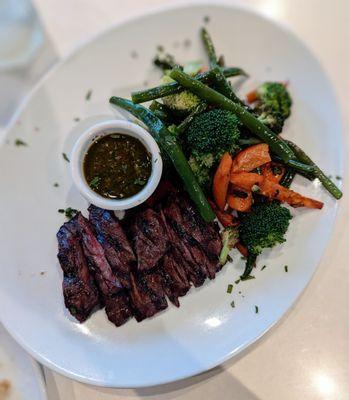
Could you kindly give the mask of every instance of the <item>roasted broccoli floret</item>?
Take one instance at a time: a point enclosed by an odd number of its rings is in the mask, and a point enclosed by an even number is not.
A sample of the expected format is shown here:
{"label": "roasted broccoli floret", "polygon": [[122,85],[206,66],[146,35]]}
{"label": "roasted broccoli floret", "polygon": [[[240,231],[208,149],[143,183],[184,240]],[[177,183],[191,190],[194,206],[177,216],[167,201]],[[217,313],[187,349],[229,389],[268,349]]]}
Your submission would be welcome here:
{"label": "roasted broccoli floret", "polygon": [[216,158],[210,153],[206,154],[193,154],[189,156],[188,162],[200,186],[205,189],[209,189],[212,183],[213,178],[212,173],[213,168],[216,164]]}
{"label": "roasted broccoli floret", "polygon": [[219,257],[219,262],[220,260],[221,265],[224,265],[227,261],[230,250],[236,245],[239,239],[239,232],[237,227],[228,227],[223,230],[221,235],[222,237],[223,246]]}
{"label": "roasted broccoli floret", "polygon": [[289,210],[275,202],[263,204],[253,207],[252,211],[245,215],[239,227],[239,237],[243,245],[247,247],[249,256],[248,256],[245,270],[242,276],[242,279],[248,277],[255,263],[257,256],[260,255],[263,249],[273,247],[278,244],[285,242],[284,236],[287,230],[292,217]]}
{"label": "roasted broccoli floret", "polygon": [[254,110],[258,115],[258,119],[266,125],[276,133],[281,133],[285,120],[290,116],[292,101],[289,93],[284,84],[273,82],[266,82],[257,89],[255,94],[255,98],[258,102]]}
{"label": "roasted broccoli floret", "polygon": [[[190,113],[201,101],[196,95],[186,90],[182,90],[184,91],[178,93],[167,96],[162,98],[164,104],[172,110],[184,114]],[[162,83],[170,83],[175,81],[165,74],[162,79]]]}
{"label": "roasted broccoli floret", "polygon": [[193,153],[198,154],[212,153],[218,155],[218,159],[225,152],[234,152],[238,147],[237,143],[240,135],[239,126],[240,124],[238,119],[234,114],[229,111],[219,109],[216,109],[197,115],[189,126],[187,133],[187,140],[188,146]]}

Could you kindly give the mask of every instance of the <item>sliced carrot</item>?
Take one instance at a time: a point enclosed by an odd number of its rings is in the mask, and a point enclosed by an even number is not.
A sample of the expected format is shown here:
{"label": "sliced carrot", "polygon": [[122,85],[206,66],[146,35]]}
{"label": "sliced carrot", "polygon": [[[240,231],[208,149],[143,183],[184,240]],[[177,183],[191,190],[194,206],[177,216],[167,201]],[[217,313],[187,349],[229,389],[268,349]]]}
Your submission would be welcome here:
{"label": "sliced carrot", "polygon": [[236,247],[241,254],[245,257],[249,256],[248,255],[248,251],[246,247],[240,243],[237,243],[235,247]]}
{"label": "sliced carrot", "polygon": [[276,183],[279,183],[281,179],[285,173],[285,167],[281,164],[273,162],[269,162],[271,163],[264,164],[261,168],[262,175],[267,179]]}
{"label": "sliced carrot", "polygon": [[246,212],[250,211],[252,204],[252,195],[251,191],[246,191],[239,188],[235,186],[233,186],[229,191],[229,193],[227,197],[227,202],[230,208],[241,212]]}
{"label": "sliced carrot", "polygon": [[309,208],[322,209],[323,203],[317,200],[305,197],[298,193],[282,186],[267,179],[266,178],[260,186],[261,192],[259,193],[272,199],[275,199],[287,203],[293,207],[305,207]]}
{"label": "sliced carrot", "polygon": [[216,216],[219,221],[223,226],[224,227],[235,226],[239,224],[239,221],[236,220],[231,213],[228,213],[224,211],[219,210],[215,203],[209,199],[208,200]]}
{"label": "sliced carrot", "polygon": [[246,95],[246,99],[248,103],[252,103],[256,101],[257,99],[257,90],[253,90],[251,91]]}
{"label": "sliced carrot", "polygon": [[231,174],[230,178],[230,182],[235,185],[245,190],[250,191],[254,185],[258,185],[259,186],[263,181],[263,176],[256,173],[246,172],[235,172]]}
{"label": "sliced carrot", "polygon": [[320,209],[323,207],[323,203],[313,199],[305,197],[298,193],[284,187],[258,174],[245,172],[231,174],[231,183],[232,183],[241,188],[247,190],[252,190],[253,186],[257,186],[258,193],[271,199],[279,200],[279,201],[287,203],[293,207],[304,207]]}
{"label": "sliced carrot", "polygon": [[245,149],[240,152],[235,156],[233,161],[232,172],[243,171],[251,171],[258,167],[271,161],[269,150],[269,146],[263,142],[259,144],[253,145]]}
{"label": "sliced carrot", "polygon": [[213,183],[213,195],[216,203],[219,209],[223,211],[226,204],[226,201],[231,169],[233,160],[229,153],[224,153],[214,176]]}

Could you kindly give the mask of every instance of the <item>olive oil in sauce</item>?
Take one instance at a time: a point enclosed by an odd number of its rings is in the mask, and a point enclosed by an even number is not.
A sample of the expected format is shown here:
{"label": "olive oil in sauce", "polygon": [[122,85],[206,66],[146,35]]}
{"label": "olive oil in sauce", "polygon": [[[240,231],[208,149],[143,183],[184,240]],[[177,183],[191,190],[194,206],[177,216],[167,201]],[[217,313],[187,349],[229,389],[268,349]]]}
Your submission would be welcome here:
{"label": "olive oil in sauce", "polygon": [[92,190],[104,197],[110,199],[121,199],[130,197],[140,192],[147,183],[152,171],[151,156],[142,143],[137,139],[131,136],[116,133],[97,138],[93,143],[88,150],[85,156],[83,166],[85,178]]}

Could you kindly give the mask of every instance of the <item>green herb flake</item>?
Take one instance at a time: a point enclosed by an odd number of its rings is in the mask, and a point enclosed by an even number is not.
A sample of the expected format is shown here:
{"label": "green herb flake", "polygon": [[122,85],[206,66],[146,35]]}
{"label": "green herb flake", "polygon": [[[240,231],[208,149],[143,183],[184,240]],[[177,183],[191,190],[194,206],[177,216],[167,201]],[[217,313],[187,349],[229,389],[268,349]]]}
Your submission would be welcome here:
{"label": "green herb flake", "polygon": [[284,267],[285,272],[287,273],[288,271],[288,267],[286,264]]}
{"label": "green herb flake", "polygon": [[261,269],[262,272],[267,266],[265,264]]}
{"label": "green herb flake", "polygon": [[338,180],[342,180],[342,177],[338,175],[336,175],[335,179]]}
{"label": "green herb flake", "polygon": [[74,120],[75,122],[79,122],[80,120],[80,118],[79,117],[75,117]]}
{"label": "green herb flake", "polygon": [[140,178],[136,178],[133,183],[136,185],[144,186],[146,183],[146,181],[145,180]]}
{"label": "green herb flake", "polygon": [[89,186],[93,189],[97,189],[101,181],[101,178],[98,176],[96,176],[90,181]]}
{"label": "green herb flake", "polygon": [[238,284],[240,281],[240,279],[239,279],[235,281],[235,284]]}
{"label": "green herb flake", "polygon": [[65,214],[66,218],[70,219],[74,217],[78,212],[79,211],[70,207],[69,207],[65,209],[59,209],[58,212],[62,214]]}
{"label": "green herb flake", "polygon": [[85,96],[85,100],[88,101],[91,99],[92,94],[92,90],[88,90],[88,91]]}
{"label": "green herb flake", "polygon": [[256,304],[255,306],[255,313],[258,314],[259,312],[259,308]]}
{"label": "green herb flake", "polygon": [[232,308],[235,308],[235,303],[233,300],[230,304]]}
{"label": "green herb flake", "polygon": [[233,285],[231,284],[229,284],[227,288],[227,293],[230,294],[232,293],[233,289]]}
{"label": "green herb flake", "polygon": [[20,139],[16,139],[15,142],[15,144],[17,147],[22,146],[28,146],[28,144],[22,140]]}
{"label": "green herb flake", "polygon": [[62,155],[63,159],[69,163],[70,161],[70,160],[67,155],[66,153],[62,153]]}
{"label": "green herb flake", "polygon": [[161,53],[164,52],[164,47],[162,45],[158,45],[157,47],[157,51]]}
{"label": "green herb flake", "polygon": [[59,185],[56,181],[53,185],[55,187],[59,187]]}
{"label": "green herb flake", "polygon": [[243,281],[255,279],[255,276],[249,275],[245,277],[241,276],[240,279]]}
{"label": "green herb flake", "polygon": [[204,16],[203,20],[205,24],[208,24],[210,21],[210,16],[206,15],[207,16]]}

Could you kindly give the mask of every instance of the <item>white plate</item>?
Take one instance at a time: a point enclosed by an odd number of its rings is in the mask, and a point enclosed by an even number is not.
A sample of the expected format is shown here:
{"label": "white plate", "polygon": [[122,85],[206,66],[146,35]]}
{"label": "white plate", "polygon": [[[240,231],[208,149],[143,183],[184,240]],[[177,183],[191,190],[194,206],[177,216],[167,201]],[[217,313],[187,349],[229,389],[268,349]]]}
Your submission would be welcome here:
{"label": "white plate", "polygon": [[[76,135],[87,122],[76,124],[74,117],[84,118],[99,114],[111,114],[107,99],[112,95],[129,95],[130,89],[142,87],[144,81],[155,85],[159,76],[150,63],[157,45],[162,45],[182,61],[205,58],[197,33],[205,15],[210,16],[209,29],[213,36],[218,52],[225,55],[227,64],[244,67],[252,77],[240,90],[244,93],[265,79],[289,80],[294,104],[292,116],[287,123],[285,135],[298,143],[333,176],[342,174],[343,150],[340,119],[332,89],[322,69],[312,54],[295,36],[276,24],[246,10],[233,7],[195,5],[152,14],[115,27],[75,53],[50,74],[32,96],[12,127],[0,152],[0,247],[2,274],[0,282],[0,314],[3,322],[15,338],[39,361],[59,372],[77,380],[103,386],[136,387],[159,384],[184,378],[216,366],[247,347],[278,321],[294,302],[310,280],[329,239],[335,218],[336,202],[317,185],[298,178],[296,188],[325,202],[324,210],[292,210],[295,217],[289,231],[287,244],[265,254],[259,261],[255,274],[257,279],[235,285],[232,296],[226,293],[227,285],[237,279],[244,264],[237,253],[233,265],[226,266],[216,279],[189,293],[181,302],[181,309],[170,308],[154,318],[138,324],[133,320],[118,329],[108,322],[104,312],[98,311],[84,324],[77,324],[65,310],[61,290],[62,273],[56,259],[57,246],[55,233],[65,219],[56,210],[68,206],[85,210],[86,204],[72,184],[68,165],[60,153],[69,153]],[[28,147],[14,147],[15,138],[26,140]],[[89,102],[84,97],[90,88],[93,92]],[[255,314],[255,305],[259,306],[259,313]],[[229,305],[233,299],[235,303],[234,309]],[[184,45],[189,37],[191,46]],[[265,263],[268,268],[259,271]],[[52,185],[59,181],[58,189]],[[288,274],[283,270],[288,264]]]}
{"label": "white plate", "polygon": [[1,397],[2,392],[0,387],[0,398],[6,400],[46,400],[46,393],[42,373],[37,363],[14,341],[0,323],[0,385],[6,381],[9,383],[9,389],[5,397]]}

